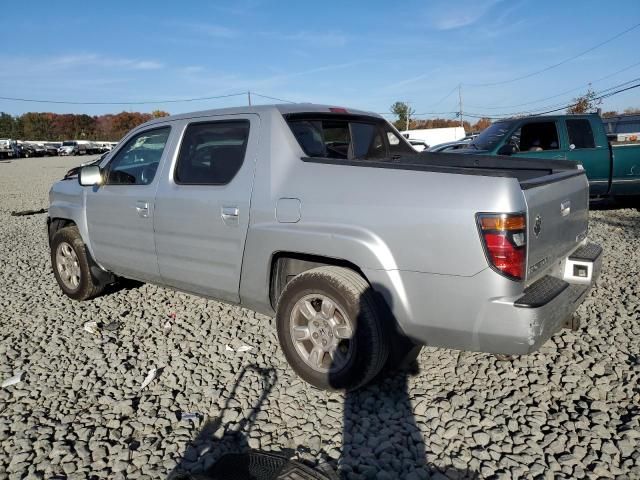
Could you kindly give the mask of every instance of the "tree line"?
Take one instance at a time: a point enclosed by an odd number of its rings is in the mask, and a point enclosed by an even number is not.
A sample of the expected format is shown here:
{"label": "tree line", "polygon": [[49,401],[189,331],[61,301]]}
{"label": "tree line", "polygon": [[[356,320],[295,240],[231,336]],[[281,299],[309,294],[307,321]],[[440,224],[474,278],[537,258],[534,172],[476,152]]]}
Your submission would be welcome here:
{"label": "tree line", "polygon": [[62,141],[71,139],[92,140],[118,141],[131,129],[151,119],[168,116],[168,113],[160,110],[156,110],[150,113],[132,112],[122,112],[115,114],[96,115],[92,116],[84,114],[61,114],[42,112],[29,112],[16,117],[0,111],[0,138],[8,138],[20,140]]}

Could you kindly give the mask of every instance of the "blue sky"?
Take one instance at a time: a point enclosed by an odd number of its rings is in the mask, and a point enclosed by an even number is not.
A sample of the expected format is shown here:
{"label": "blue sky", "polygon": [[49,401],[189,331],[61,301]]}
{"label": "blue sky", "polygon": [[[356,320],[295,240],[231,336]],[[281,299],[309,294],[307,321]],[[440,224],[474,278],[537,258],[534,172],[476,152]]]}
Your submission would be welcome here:
{"label": "blue sky", "polygon": [[[461,82],[465,112],[499,114],[560,104],[585,91],[590,81],[596,91],[640,77],[640,28],[559,67],[525,79],[494,86],[471,86],[513,79],[564,60],[640,22],[640,0],[597,1],[497,0],[403,1],[331,1],[318,2],[265,0],[207,1],[99,2],[82,2],[10,2],[3,6],[3,27],[0,32],[0,96],[58,100],[114,102],[188,98],[229,94],[248,90],[283,99],[345,105],[384,113],[395,100],[409,101],[417,113],[457,111],[457,84]],[[149,111],[158,108],[173,113],[245,104],[246,96],[225,99],[170,104],[130,105],[71,105],[24,103],[0,99],[0,111],[19,114],[30,110],[97,114],[124,110]],[[640,108],[640,88],[606,100],[603,109]],[[256,103],[271,101],[254,97]]]}

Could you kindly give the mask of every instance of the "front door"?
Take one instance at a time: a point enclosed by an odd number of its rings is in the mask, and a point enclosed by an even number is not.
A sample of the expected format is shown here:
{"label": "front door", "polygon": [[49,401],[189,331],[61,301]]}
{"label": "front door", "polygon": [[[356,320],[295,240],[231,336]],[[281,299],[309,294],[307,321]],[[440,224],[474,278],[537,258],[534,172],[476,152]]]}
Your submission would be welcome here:
{"label": "front door", "polygon": [[159,282],[159,272],[155,248],[153,227],[154,199],[159,177],[156,172],[163,156],[170,133],[170,126],[166,125],[146,130],[131,136],[115,154],[103,170],[104,184],[87,190],[86,199],[87,223],[92,250],[96,260],[104,267],[119,275],[144,281]]}
{"label": "front door", "polygon": [[259,133],[259,116],[247,115],[220,116],[184,121],[180,129],[184,131],[178,154],[162,171],[162,180],[157,192],[154,225],[159,268],[163,283],[178,289],[235,303],[239,302],[239,283],[244,247],[249,221],[250,203]]}

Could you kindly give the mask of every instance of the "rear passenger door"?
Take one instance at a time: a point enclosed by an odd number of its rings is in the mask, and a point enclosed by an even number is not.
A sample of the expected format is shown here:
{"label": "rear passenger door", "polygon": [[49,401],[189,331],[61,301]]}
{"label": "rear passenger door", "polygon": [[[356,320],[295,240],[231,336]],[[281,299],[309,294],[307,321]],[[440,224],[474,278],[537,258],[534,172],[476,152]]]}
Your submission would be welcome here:
{"label": "rear passenger door", "polygon": [[567,159],[580,162],[584,166],[590,185],[590,195],[606,194],[609,187],[610,163],[610,154],[608,143],[601,145],[597,145],[591,122],[588,118],[569,118],[565,120],[565,125],[567,133],[568,143],[566,154]]}
{"label": "rear passenger door", "polygon": [[244,246],[249,222],[250,204],[258,142],[260,121],[258,115],[220,116],[186,120],[182,124],[182,137],[176,154],[163,171],[161,184],[156,192],[154,226],[159,269],[163,283],[178,289],[235,303],[239,302],[239,284]]}

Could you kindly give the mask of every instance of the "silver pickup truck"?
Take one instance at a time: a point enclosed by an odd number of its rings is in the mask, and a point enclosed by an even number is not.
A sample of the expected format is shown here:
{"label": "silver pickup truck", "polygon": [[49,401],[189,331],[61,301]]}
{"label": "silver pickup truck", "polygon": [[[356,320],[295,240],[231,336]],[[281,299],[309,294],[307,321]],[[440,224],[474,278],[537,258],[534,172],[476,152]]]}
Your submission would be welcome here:
{"label": "silver pickup truck", "polygon": [[588,183],[583,171],[572,162],[433,153],[417,154],[401,135],[381,117],[370,112],[308,104],[297,104],[211,110],[156,119],[134,129],[98,164],[85,166],[51,188],[48,225],[53,271],[62,291],[72,299],[83,300],[99,295],[105,286],[123,276],[244,306],[276,317],[278,336],[287,361],[304,380],[320,388],[350,390],[366,384],[385,367],[415,356],[421,345],[506,354],[524,354],[535,351],[560,328],[567,325],[599,274],[602,248],[588,242]]}

